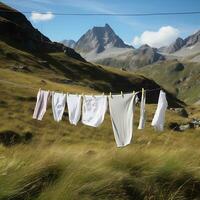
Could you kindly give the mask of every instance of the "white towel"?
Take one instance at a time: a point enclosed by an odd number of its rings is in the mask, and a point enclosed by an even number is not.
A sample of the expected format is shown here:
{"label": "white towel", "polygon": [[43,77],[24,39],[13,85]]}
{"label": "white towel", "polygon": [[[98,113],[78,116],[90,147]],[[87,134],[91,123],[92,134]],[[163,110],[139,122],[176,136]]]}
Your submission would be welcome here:
{"label": "white towel", "polygon": [[135,100],[136,94],[126,94],[122,95],[115,95],[109,96],[109,105],[111,120],[114,133],[115,140],[117,145],[117,147],[122,147],[127,145],[130,144],[132,138],[133,132],[133,119],[134,115],[133,115],[135,107]]}
{"label": "white towel", "polygon": [[67,104],[68,108],[69,120],[71,124],[76,125],[77,125],[78,121],[80,120],[81,112],[81,95],[77,95],[69,94],[67,96]]}
{"label": "white towel", "polygon": [[138,129],[144,129],[145,126],[146,116],[145,106],[146,102],[146,91],[142,92],[141,102],[140,107],[140,117]]}
{"label": "white towel", "polygon": [[102,95],[103,96],[97,95],[99,96],[91,96],[87,95],[89,96],[83,96],[83,100],[82,117],[82,123],[86,125],[92,126],[93,127],[97,127],[103,122],[104,118],[107,108],[107,97]]}
{"label": "white towel", "polygon": [[168,106],[167,99],[166,101],[166,96],[165,91],[164,93],[161,89],[159,96],[159,98],[157,108],[153,118],[152,123],[151,125],[154,126],[155,129],[159,131],[163,131],[164,130],[165,114],[166,110]]}
{"label": "white towel", "polygon": [[62,120],[62,118],[65,108],[66,99],[66,95],[62,93],[53,92],[52,95],[52,108],[54,119],[54,120],[58,122]]}
{"label": "white towel", "polygon": [[38,120],[42,120],[43,117],[46,111],[47,107],[47,105],[50,93],[48,92],[50,91],[39,90],[37,95],[37,99],[33,115],[33,118]]}

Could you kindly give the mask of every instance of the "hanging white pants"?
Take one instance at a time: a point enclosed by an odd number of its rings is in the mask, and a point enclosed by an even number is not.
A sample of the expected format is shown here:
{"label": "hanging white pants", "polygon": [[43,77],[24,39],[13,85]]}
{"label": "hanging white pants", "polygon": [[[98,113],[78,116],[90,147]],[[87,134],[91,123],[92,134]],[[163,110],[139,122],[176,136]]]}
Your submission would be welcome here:
{"label": "hanging white pants", "polygon": [[48,100],[50,95],[49,91],[39,90],[37,95],[37,99],[33,115],[33,118],[38,120],[42,120],[43,117],[46,111],[47,107]]}
{"label": "hanging white pants", "polygon": [[54,119],[54,120],[58,122],[62,120],[62,118],[65,108],[66,99],[66,95],[62,93],[53,92],[52,95],[52,108]]}
{"label": "hanging white pants", "polygon": [[165,114],[166,110],[168,106],[167,99],[166,101],[166,96],[165,91],[164,93],[161,89],[159,96],[159,98],[157,108],[153,118],[152,123],[151,125],[154,126],[155,129],[159,131],[163,131],[164,130]]}
{"label": "hanging white pants", "polygon": [[138,129],[144,129],[145,125],[146,117],[145,105],[146,103],[146,92],[145,90],[142,94],[140,108],[140,117]]}
{"label": "hanging white pants", "polygon": [[113,131],[114,131],[114,135],[117,146],[118,147],[122,147],[127,145],[130,144],[132,138],[133,132],[133,115],[135,107],[135,100],[136,94],[125,94],[123,95],[115,95],[109,96],[109,106],[111,119]]}
{"label": "hanging white pants", "polygon": [[103,122],[104,118],[107,108],[107,97],[102,95],[103,96],[98,95],[94,96],[89,96],[89,95],[87,96],[83,96],[83,100],[82,117],[82,123],[89,126],[96,127],[97,127]]}
{"label": "hanging white pants", "polygon": [[77,95],[69,94],[67,96],[67,104],[68,110],[69,120],[71,124],[76,125],[77,125],[78,121],[80,120],[81,112],[81,95]]}

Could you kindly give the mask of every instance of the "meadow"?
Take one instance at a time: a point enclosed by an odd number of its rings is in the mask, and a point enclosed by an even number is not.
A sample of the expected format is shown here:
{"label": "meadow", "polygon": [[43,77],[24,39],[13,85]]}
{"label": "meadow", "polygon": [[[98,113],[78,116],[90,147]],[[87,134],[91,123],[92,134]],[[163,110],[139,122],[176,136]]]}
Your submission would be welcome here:
{"label": "meadow", "polygon": [[0,200],[22,200],[35,199],[39,200],[52,199],[52,200],[103,199],[107,200],[114,199],[120,200],[131,199],[159,199],[168,200],[200,199],[200,162],[199,158],[200,154],[199,146],[200,140],[200,129],[189,129],[183,132],[178,132],[171,129],[170,124],[175,122],[179,124],[184,124],[192,119],[200,117],[200,109],[196,106],[187,106],[186,108],[189,114],[188,118],[183,117],[171,110],[167,110],[165,129],[162,133],[156,132],[150,125],[156,106],[152,104],[147,105],[147,121],[145,130],[137,130],[139,115],[139,106],[136,110],[134,120],[134,136],[131,144],[124,148],[117,148],[115,143],[109,114],[107,114],[104,122],[99,128],[94,128],[83,125],[79,122],[78,126],[69,125],[67,110],[64,114],[63,121],[59,123],[53,121],[51,107],[51,103],[49,103],[47,112],[42,122],[31,119],[35,103],[38,88],[53,90],[65,91],[77,93],[99,93],[89,87],[85,87],[78,85],[69,85],[52,82],[26,73],[14,72],[8,69],[0,69],[1,76],[0,85],[0,111],[1,115],[0,126],[0,134],[7,136],[1,137],[0,152]]}

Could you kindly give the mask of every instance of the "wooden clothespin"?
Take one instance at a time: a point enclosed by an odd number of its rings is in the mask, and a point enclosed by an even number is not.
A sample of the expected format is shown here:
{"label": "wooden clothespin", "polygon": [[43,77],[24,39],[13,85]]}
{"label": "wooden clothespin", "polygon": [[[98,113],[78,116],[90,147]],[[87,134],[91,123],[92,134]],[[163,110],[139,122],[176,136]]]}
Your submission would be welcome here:
{"label": "wooden clothespin", "polygon": [[112,93],[110,91],[110,98],[112,98]]}
{"label": "wooden clothespin", "polygon": [[123,98],[123,92],[121,90],[121,95]]}
{"label": "wooden clothespin", "polygon": [[134,96],[135,92],[133,89],[133,94]]}

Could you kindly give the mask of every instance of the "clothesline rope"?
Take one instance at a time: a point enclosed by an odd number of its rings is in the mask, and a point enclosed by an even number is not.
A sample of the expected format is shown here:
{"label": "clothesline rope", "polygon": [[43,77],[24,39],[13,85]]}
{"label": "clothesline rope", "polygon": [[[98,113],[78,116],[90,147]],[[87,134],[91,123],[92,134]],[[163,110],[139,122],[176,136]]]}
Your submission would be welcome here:
{"label": "clothesline rope", "polygon": [[[52,12],[53,15],[62,16],[132,16],[136,17],[143,16],[158,16],[175,15],[193,15],[200,14],[200,11],[185,11],[181,12],[164,12],[146,13],[66,13],[56,12]],[[0,12],[9,13],[18,13],[18,11],[14,10],[4,10],[0,9]],[[31,14],[34,12],[32,11],[21,11],[21,13],[26,14]],[[38,11],[37,12],[41,14],[46,14],[46,12]]]}
{"label": "clothesline rope", "polygon": [[[27,88],[38,91],[38,88],[37,88],[30,86],[21,84],[6,80],[2,79],[0,79],[0,82],[6,83],[14,85],[18,87],[25,88]],[[160,86],[159,88],[151,89],[145,89],[146,92],[150,92],[157,91],[162,89]],[[136,93],[140,93],[143,91],[141,90],[137,91],[136,92]],[[112,95],[115,95],[113,92]],[[129,94],[127,93],[122,93],[125,94]],[[107,96],[109,96],[108,94]]]}

